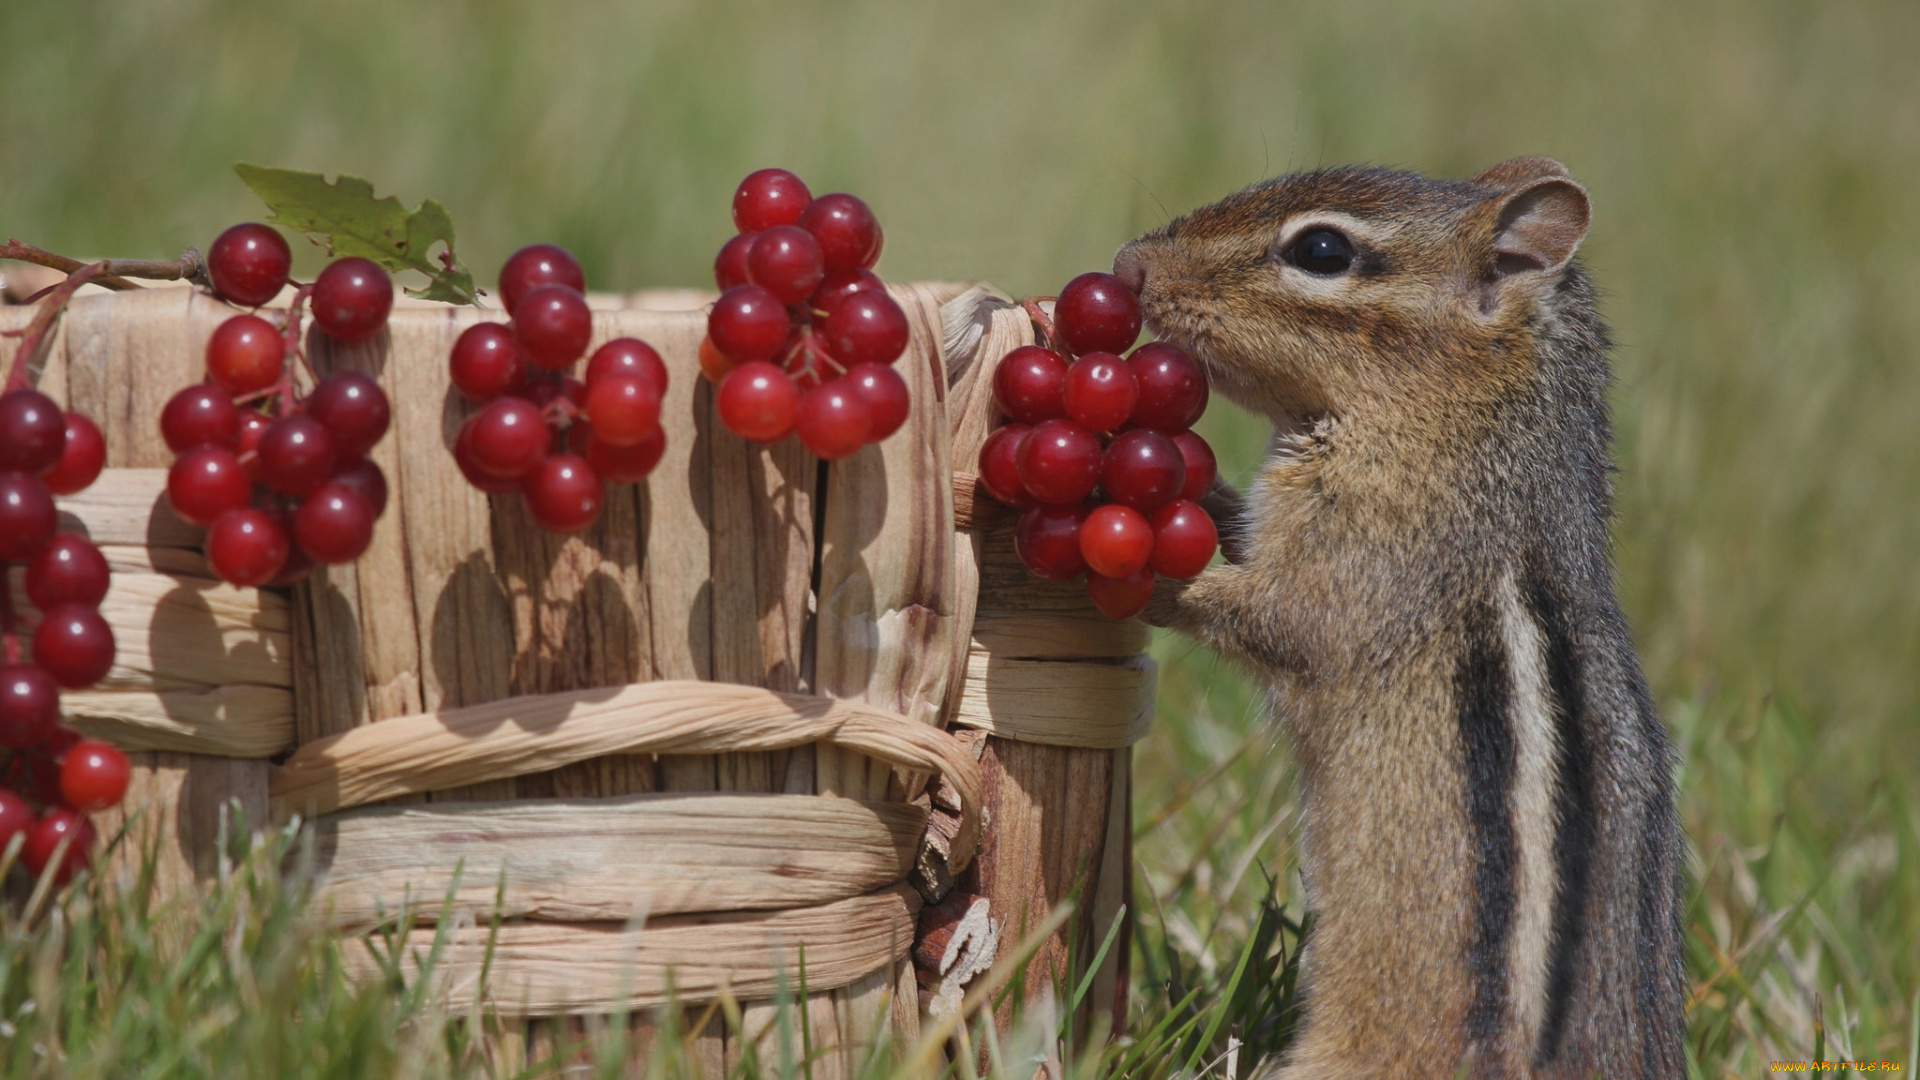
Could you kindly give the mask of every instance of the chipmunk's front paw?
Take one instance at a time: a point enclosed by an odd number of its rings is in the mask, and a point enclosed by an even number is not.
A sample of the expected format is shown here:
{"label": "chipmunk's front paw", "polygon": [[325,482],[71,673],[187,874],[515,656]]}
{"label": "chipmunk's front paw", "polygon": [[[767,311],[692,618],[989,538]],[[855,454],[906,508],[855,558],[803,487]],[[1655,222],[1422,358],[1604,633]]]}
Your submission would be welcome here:
{"label": "chipmunk's front paw", "polygon": [[1152,596],[1141,617],[1150,625],[1165,628],[1178,628],[1186,622],[1184,599],[1187,591],[1192,585],[1192,581],[1162,577],[1155,578]]}

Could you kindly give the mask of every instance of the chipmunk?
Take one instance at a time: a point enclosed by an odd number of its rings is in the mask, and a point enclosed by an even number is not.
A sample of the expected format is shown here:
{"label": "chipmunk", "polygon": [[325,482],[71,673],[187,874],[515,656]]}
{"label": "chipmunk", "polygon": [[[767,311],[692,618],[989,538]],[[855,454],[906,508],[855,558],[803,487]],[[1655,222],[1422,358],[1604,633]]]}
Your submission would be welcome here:
{"label": "chipmunk", "polygon": [[1304,954],[1305,1023],[1274,1075],[1284,1080],[1469,1076],[1485,1078],[1682,1078],[1681,838],[1671,777],[1674,759],[1617,603],[1610,553],[1610,424],[1604,398],[1609,342],[1587,273],[1573,257],[1589,226],[1589,197],[1557,161],[1520,157],[1459,183],[1376,169],[1334,168],[1270,180],[1179,218],[1121,248],[1114,271],[1138,293],[1149,326],[1199,359],[1226,396],[1275,423],[1273,450],[1237,508],[1230,490],[1217,497],[1228,558],[1190,582],[1160,582],[1147,616],[1249,665],[1263,681],[1298,764],[1302,792],[1301,870],[1314,923]]}

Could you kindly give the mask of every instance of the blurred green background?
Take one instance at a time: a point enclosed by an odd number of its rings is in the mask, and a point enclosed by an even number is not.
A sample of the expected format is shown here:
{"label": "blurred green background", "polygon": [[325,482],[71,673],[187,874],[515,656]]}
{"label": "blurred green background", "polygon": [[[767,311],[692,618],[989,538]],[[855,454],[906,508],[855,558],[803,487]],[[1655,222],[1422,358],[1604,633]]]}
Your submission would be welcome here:
{"label": "blurred green background", "polygon": [[[1047,293],[1167,216],[1287,169],[1359,161],[1459,177],[1516,153],[1558,156],[1592,192],[1596,216],[1586,248],[1617,335],[1619,554],[1624,594],[1650,675],[1689,755],[1684,781],[1705,936],[1781,959],[1742,1002],[1720,999],[1731,1032],[1775,1009],[1787,1051],[1816,990],[1866,1014],[1886,1046],[1905,1042],[1920,951],[1920,864],[1912,775],[1920,754],[1920,293],[1920,5],[1907,0],[1620,0],[1604,5],[1496,0],[1013,4],[471,2],[276,4],[192,1],[0,3],[0,232],[72,255],[168,255],[262,211],[226,167],[236,160],[362,175],[409,202],[438,197],[460,227],[460,254],[485,278],[516,245],[549,238],[578,252],[596,289],[705,283],[737,178],[770,163],[869,199],[886,225],[889,278],[989,279],[1016,293]],[[1171,892],[1213,892],[1229,911],[1253,860],[1284,870],[1291,781],[1237,675],[1178,642],[1163,642],[1162,728],[1142,765],[1141,804],[1148,878]],[[1207,422],[1232,472],[1257,459],[1262,431],[1221,403]],[[1812,888],[1821,915],[1781,942],[1742,938]],[[1215,882],[1209,846],[1232,851]],[[1201,793],[1182,785],[1224,761]]]}

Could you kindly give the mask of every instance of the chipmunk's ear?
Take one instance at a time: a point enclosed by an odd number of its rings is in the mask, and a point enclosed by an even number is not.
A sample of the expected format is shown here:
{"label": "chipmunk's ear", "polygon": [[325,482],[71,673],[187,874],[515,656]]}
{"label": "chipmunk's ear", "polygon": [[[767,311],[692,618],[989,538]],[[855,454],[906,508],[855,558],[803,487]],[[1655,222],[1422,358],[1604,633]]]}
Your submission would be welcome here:
{"label": "chipmunk's ear", "polygon": [[[1493,241],[1496,279],[1521,273],[1559,271],[1574,254],[1586,233],[1590,218],[1590,206],[1586,190],[1559,171],[1558,175],[1549,174],[1522,181],[1497,197],[1499,206]],[[1547,159],[1517,159],[1488,171],[1483,176],[1527,162],[1544,162],[1558,170],[1558,164]]]}

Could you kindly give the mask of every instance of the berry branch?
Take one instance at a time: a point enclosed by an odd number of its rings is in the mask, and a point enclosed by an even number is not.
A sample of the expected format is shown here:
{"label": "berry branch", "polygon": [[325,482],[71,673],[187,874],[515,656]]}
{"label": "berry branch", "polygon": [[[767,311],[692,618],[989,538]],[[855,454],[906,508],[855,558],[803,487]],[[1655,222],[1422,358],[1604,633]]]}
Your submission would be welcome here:
{"label": "berry branch", "polygon": [[10,239],[0,248],[0,259],[19,261],[54,269],[70,274],[90,264],[102,267],[95,280],[100,286],[119,291],[143,288],[128,278],[137,278],[153,280],[186,280],[195,284],[210,287],[205,260],[196,249],[189,248],[176,260],[149,260],[115,259],[89,264]]}
{"label": "berry branch", "polygon": [[105,274],[110,261],[102,261],[76,268],[67,278],[39,294],[39,306],[33,319],[25,330],[6,332],[8,336],[18,336],[21,340],[1,394],[28,388],[28,371],[40,359],[39,354],[51,331],[72,295],[81,287]]}

